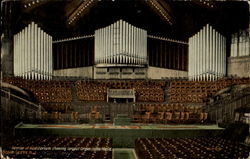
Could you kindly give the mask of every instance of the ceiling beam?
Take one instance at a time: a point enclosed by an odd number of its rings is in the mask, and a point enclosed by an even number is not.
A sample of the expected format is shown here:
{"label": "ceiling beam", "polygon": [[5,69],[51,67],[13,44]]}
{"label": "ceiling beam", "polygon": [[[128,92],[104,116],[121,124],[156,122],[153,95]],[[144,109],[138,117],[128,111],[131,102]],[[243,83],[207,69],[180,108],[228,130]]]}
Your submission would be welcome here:
{"label": "ceiling beam", "polygon": [[21,1],[21,6],[24,12],[30,12],[36,8],[41,6],[49,2],[54,1],[52,0],[21,0],[20,3]]}
{"label": "ceiling beam", "polygon": [[204,1],[194,0],[191,2],[193,2],[198,5],[202,7],[211,8],[217,8],[217,7],[216,3],[211,0],[212,1]]}
{"label": "ceiling beam", "polygon": [[70,25],[75,23],[78,19],[86,14],[93,5],[94,7],[95,2],[96,3],[98,2],[95,0],[86,0],[82,2],[74,9],[74,11],[70,14],[69,14],[66,21],[68,25],[69,24]]}
{"label": "ceiling beam", "polygon": [[160,0],[148,0],[144,1],[149,5],[147,6],[150,6],[161,18],[170,25],[173,25],[173,19],[171,15],[168,13],[171,13],[171,9],[169,5],[167,5],[167,3]]}

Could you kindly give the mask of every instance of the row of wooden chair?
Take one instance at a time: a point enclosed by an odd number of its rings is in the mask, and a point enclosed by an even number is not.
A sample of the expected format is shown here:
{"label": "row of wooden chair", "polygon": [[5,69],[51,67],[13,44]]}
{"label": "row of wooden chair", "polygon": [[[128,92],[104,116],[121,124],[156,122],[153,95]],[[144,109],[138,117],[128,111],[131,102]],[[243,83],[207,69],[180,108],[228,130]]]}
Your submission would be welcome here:
{"label": "row of wooden chair", "polygon": [[107,93],[107,89],[110,88],[117,89],[130,88],[130,89],[134,88],[136,93],[136,97],[137,101],[146,102],[163,102],[164,100],[164,91],[162,87],[165,83],[164,82],[160,82],[136,81],[88,81],[77,81],[76,84],[77,89],[77,93],[79,100],[95,100],[99,101],[106,100]]}
{"label": "row of wooden chair", "polygon": [[193,114],[195,113],[185,112],[160,112],[156,113],[146,112],[143,114],[137,114],[133,115],[133,122],[140,123],[147,123],[162,124],[175,123],[179,124],[184,123],[182,124],[195,123],[204,123],[207,121],[208,117],[208,113],[204,113],[204,112]]}
{"label": "row of wooden chair", "polygon": [[[43,111],[41,114],[41,121],[46,122],[57,122],[55,123],[60,122],[78,122],[79,118],[79,116],[78,112],[74,112],[74,111],[70,113],[67,113],[67,114],[61,112],[55,111],[48,113],[47,111]],[[64,116],[62,115],[64,114]]]}
{"label": "row of wooden chair", "polygon": [[3,152],[14,152],[10,154],[2,154],[12,158],[89,158],[98,159],[102,158],[111,159],[112,157],[112,138],[97,138],[69,137],[53,137],[51,136],[47,137],[38,136],[34,137],[23,137],[15,139],[14,142],[10,143],[7,147],[5,147]]}
{"label": "row of wooden chair", "polygon": [[94,137],[94,138],[74,137],[57,137],[51,136],[47,137],[41,136],[33,136],[31,137],[26,137],[16,138],[12,143],[8,143],[10,144],[6,147],[14,146],[19,147],[34,147],[38,146],[43,147],[73,147],[92,148],[112,148],[112,139],[110,138],[100,138]]}
{"label": "row of wooden chair", "polygon": [[237,142],[234,142],[220,138],[205,137],[201,138],[145,138],[140,138],[136,140],[135,145],[135,150],[139,159],[157,159],[175,159],[179,158],[192,159],[203,159],[207,158],[212,159],[222,159],[220,158],[227,159],[225,158],[232,159],[236,159],[240,158],[245,159],[249,156],[249,147],[241,145]]}
{"label": "row of wooden chair", "polygon": [[188,106],[181,103],[172,103],[170,104],[137,104],[136,107],[136,111],[145,112],[145,111],[153,113],[162,112],[171,112],[175,111],[184,112],[197,113],[201,113],[202,111],[202,106],[196,105],[198,106]]}
{"label": "row of wooden chair", "polygon": [[66,102],[70,102],[72,101],[71,82],[69,81],[64,81],[44,80],[28,80],[16,77],[12,77],[10,78],[4,78],[4,82],[6,82],[14,85],[29,91],[33,93],[39,102],[43,103],[56,102],[61,102],[59,103]]}
{"label": "row of wooden chair", "polygon": [[175,103],[181,102],[182,103],[203,103],[210,96],[211,96],[220,90],[230,86],[233,85],[246,84],[250,84],[250,78],[245,78],[247,79],[222,79],[215,81],[175,81],[171,82],[169,91],[168,91],[170,98],[170,102]]}

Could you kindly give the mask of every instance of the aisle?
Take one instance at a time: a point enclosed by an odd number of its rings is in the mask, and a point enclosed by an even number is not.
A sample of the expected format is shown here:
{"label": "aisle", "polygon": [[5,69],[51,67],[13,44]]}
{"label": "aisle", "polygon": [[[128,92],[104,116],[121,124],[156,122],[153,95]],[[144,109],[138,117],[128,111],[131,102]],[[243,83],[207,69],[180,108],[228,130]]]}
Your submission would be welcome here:
{"label": "aisle", "polygon": [[136,153],[135,153],[134,149],[130,148],[113,148],[113,159],[137,159]]}

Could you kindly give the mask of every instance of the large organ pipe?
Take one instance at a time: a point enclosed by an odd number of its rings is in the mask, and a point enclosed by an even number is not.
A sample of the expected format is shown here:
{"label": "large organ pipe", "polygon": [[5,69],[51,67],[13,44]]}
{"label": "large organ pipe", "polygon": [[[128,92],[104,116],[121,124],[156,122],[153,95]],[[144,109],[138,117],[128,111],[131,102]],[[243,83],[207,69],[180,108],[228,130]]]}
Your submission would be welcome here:
{"label": "large organ pipe", "polygon": [[120,20],[109,26],[102,28],[99,29],[95,31],[95,63],[98,64],[102,63],[107,64],[146,64],[147,62],[147,32],[144,30],[137,28],[126,22],[124,21]]}
{"label": "large organ pipe", "polygon": [[132,42],[132,52],[131,50],[133,61],[132,59],[132,63],[133,63],[137,62],[134,60],[136,59],[135,56],[135,27],[130,28],[132,29],[132,37],[131,35],[132,39],[131,38]]}
{"label": "large organ pipe", "polygon": [[21,31],[15,35],[14,36],[14,43],[13,47],[14,53],[14,76],[20,76],[27,79],[49,79],[49,75],[53,74],[52,73],[52,37],[51,37],[40,29],[33,21],[31,24],[30,24]]}
{"label": "large organ pipe", "polygon": [[[192,37],[190,37],[189,42],[188,52],[189,51],[191,53],[192,45]],[[188,75],[191,79],[192,77],[192,73],[191,69],[190,69],[189,73],[188,71]],[[189,63],[188,65],[188,69],[189,68],[191,68],[191,67],[191,63]],[[192,54],[191,54],[190,54],[189,58],[192,58]]]}
{"label": "large organ pipe", "polygon": [[[13,36],[14,40],[14,45],[13,51],[16,52],[16,46],[15,45],[17,45],[17,36],[15,35]],[[17,61],[17,57],[16,56],[18,55],[14,54],[13,56],[13,60],[15,64]],[[17,73],[16,72],[16,65],[12,66],[14,67],[14,71],[13,72],[15,77]]]}
{"label": "large organ pipe", "polygon": [[15,72],[14,76],[19,76],[19,71],[18,67],[19,61],[19,52],[17,51],[19,48],[19,33],[15,35],[16,39],[16,45],[14,41],[14,56],[16,56],[16,60],[13,62],[18,64],[15,65],[14,63],[14,72]]}
{"label": "large organ pipe", "polygon": [[[246,36],[246,55],[249,56],[250,56],[250,34],[249,36],[250,32],[249,31]],[[250,29],[248,30],[250,31]]]}
{"label": "large organ pipe", "polygon": [[31,54],[31,37],[30,39],[31,35],[31,26],[29,23],[27,30],[27,56],[26,60],[27,58],[26,64],[27,62],[27,78],[30,79],[30,73],[32,72],[29,72],[31,64],[31,58],[30,60]]}
{"label": "large organ pipe", "polygon": [[30,35],[31,39],[31,56],[30,54],[31,58],[31,63],[30,67],[31,73],[31,79],[34,79],[34,72],[32,71],[34,68],[34,49],[35,45],[34,47],[35,42],[33,41],[35,41],[34,28],[34,22],[32,22],[31,25],[31,37]]}
{"label": "large organ pipe", "polygon": [[20,49],[21,63],[20,62],[21,67],[20,76],[24,78],[24,62],[22,61],[26,60],[24,58],[24,51],[25,53],[24,47],[24,43],[25,39],[23,38],[25,38],[24,34],[24,30],[22,30],[21,33],[20,37],[21,41],[20,46],[21,44],[20,48],[22,49]]}
{"label": "large organ pipe", "polygon": [[[131,42],[132,40],[131,35],[132,31],[131,27],[132,29],[131,24],[128,24],[129,31],[128,34],[128,43],[127,41],[128,48],[127,53],[131,53],[132,49],[131,48]],[[129,58],[129,64],[133,63],[132,62],[132,53],[131,56],[127,57]]]}
{"label": "large organ pipe", "polygon": [[239,36],[239,42],[238,47],[239,45],[238,53],[239,51],[239,56],[244,56],[242,44],[243,42],[243,36]]}
{"label": "large organ pipe", "polygon": [[220,55],[219,62],[220,60],[219,65],[220,65],[219,68],[219,76],[222,76],[223,63],[222,54],[222,46],[223,48],[222,41],[222,37],[223,36],[219,35],[219,41],[220,39],[219,44],[219,57]]}
{"label": "large organ pipe", "polygon": [[128,37],[130,29],[129,26],[129,24],[127,23],[125,23],[125,31],[126,29],[125,40],[126,40],[125,43],[125,49],[126,47],[125,56],[125,62],[122,63],[129,63],[129,43],[128,45],[129,41],[129,35]]}
{"label": "large organ pipe", "polygon": [[202,61],[200,60],[202,60],[201,56],[202,58],[202,39],[201,32],[199,32],[198,34],[199,38],[198,36],[199,40],[198,49],[199,47],[198,56],[199,60],[198,61],[198,75],[197,73],[198,77],[198,80],[202,80],[199,78],[201,78],[200,76],[202,69],[202,65],[201,67]]}
{"label": "large organ pipe", "polygon": [[[27,26],[24,31],[24,60],[27,60],[28,44],[29,46],[28,41],[28,31]],[[27,80],[28,75],[27,77],[27,62],[25,62],[24,65],[24,76]]]}
{"label": "large organ pipe", "polygon": [[235,57],[248,56],[250,55],[249,48],[250,44],[249,43],[250,38],[249,35],[249,30],[247,29],[243,30],[241,30],[237,32],[232,34],[231,37],[231,48],[230,53],[231,51],[231,57]]}
{"label": "large organ pipe", "polygon": [[193,37],[194,44],[193,46],[194,52],[193,51],[194,60],[193,64],[194,63],[192,78],[193,76],[194,80],[196,80],[196,76],[195,76],[197,73],[197,66],[196,68],[197,64],[197,55],[196,57],[197,53],[197,37],[195,34]]}
{"label": "large organ pipe", "polygon": [[217,78],[219,76],[224,76],[226,72],[226,41],[225,37],[224,37],[216,31],[211,27],[211,26],[207,25],[206,26],[202,28],[203,29],[193,36],[189,38],[189,79],[192,80],[213,80]]}
{"label": "large organ pipe", "polygon": [[210,42],[209,37],[209,26],[207,23],[206,27],[206,31],[205,29],[206,33],[206,38],[205,36],[206,40],[205,43],[206,41],[205,49],[206,47],[206,53],[205,51],[206,55],[206,59],[208,60],[205,60],[206,64],[206,69],[205,67],[206,72],[207,72],[205,76],[206,80],[208,80],[209,76],[208,78],[209,74],[208,71],[210,71],[210,57],[209,59],[210,55],[209,57],[210,53],[210,50],[209,52],[210,47],[210,43],[208,42]]}
{"label": "large organ pipe", "polygon": [[34,64],[33,71],[35,71],[35,74],[34,72],[35,76],[35,77],[33,78],[37,80],[38,78],[38,74],[35,70],[38,68],[38,28],[37,30],[38,27],[36,23],[34,26]]}

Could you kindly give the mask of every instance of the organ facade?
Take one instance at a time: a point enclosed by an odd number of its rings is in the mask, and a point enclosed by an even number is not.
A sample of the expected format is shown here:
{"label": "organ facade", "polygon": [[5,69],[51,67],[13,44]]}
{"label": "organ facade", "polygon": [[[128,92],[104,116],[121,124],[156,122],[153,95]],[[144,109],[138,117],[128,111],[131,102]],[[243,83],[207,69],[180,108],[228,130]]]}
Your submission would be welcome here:
{"label": "organ facade", "polygon": [[94,47],[95,53],[95,64],[116,64],[139,65],[143,65],[147,64],[147,31],[136,27],[122,20],[120,20],[104,28],[97,29],[95,32],[95,49]]}
{"label": "organ facade", "polygon": [[14,76],[22,77],[26,79],[47,80],[52,78],[53,71],[52,64],[52,37],[41,29],[38,25],[33,22],[27,26],[22,30],[18,33],[14,35],[14,48],[13,46],[14,52]]}
{"label": "organ facade", "polygon": [[200,31],[191,37],[189,39],[189,68],[188,75],[190,80],[214,80],[222,77],[226,75],[226,38],[218,32],[211,26],[207,24],[207,25],[203,27]]}

